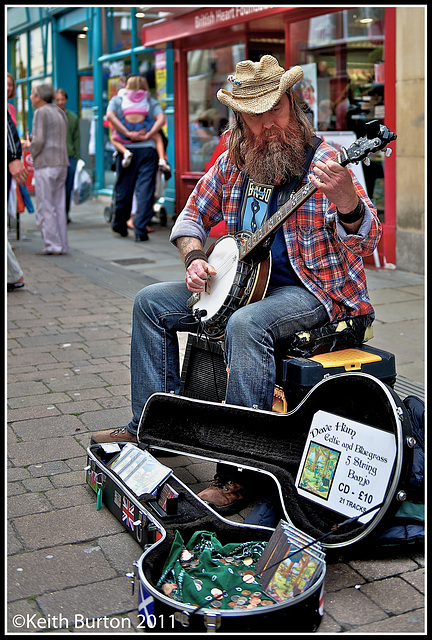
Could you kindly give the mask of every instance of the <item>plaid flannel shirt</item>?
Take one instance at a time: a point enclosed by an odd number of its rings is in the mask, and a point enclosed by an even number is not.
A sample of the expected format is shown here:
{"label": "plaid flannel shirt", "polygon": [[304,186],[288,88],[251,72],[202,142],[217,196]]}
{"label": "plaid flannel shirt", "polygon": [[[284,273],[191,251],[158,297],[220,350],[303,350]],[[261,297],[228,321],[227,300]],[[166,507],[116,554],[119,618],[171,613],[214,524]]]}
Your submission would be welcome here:
{"label": "plaid flannel shirt", "polygon": [[[284,233],[288,255],[293,269],[303,285],[317,297],[327,310],[330,321],[366,314],[373,314],[373,308],[369,299],[362,257],[371,255],[379,242],[382,230],[376,211],[360,183],[353,176],[354,188],[365,205],[365,215],[357,234],[348,234],[340,224],[336,208],[319,189],[284,222]],[[212,227],[224,220],[227,235],[237,233],[238,213],[242,197],[242,189],[246,176],[228,159],[228,152],[224,152],[209,171],[200,179],[174,225],[170,239],[173,243],[179,236],[197,237],[204,245]],[[324,142],[317,149],[309,170],[304,179],[303,184],[307,182],[314,163],[319,160],[324,162],[336,156],[336,150]]]}

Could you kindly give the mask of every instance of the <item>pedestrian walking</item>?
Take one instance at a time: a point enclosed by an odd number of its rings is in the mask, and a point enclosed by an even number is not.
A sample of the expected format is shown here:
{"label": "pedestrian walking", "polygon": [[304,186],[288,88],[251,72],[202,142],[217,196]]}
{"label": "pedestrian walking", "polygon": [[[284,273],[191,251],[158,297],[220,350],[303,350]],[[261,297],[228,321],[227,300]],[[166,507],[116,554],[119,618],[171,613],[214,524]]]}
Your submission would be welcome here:
{"label": "pedestrian walking", "polygon": [[67,115],[53,103],[54,97],[54,87],[46,82],[32,88],[30,99],[35,110],[32,135],[22,143],[23,147],[29,149],[33,159],[36,202],[37,206],[38,222],[45,246],[39,255],[58,255],[66,253],[68,249],[67,234],[67,223],[65,207],[65,185],[69,162],[67,152]]}
{"label": "pedestrian walking", "polygon": [[153,216],[153,211],[156,175],[158,167],[158,156],[154,136],[165,123],[165,116],[157,100],[150,96],[148,100],[149,106],[148,117],[155,120],[148,132],[143,128],[138,131],[130,131],[121,121],[123,117],[122,98],[117,95],[109,101],[106,117],[115,130],[131,140],[131,142],[124,145],[133,155],[128,167],[121,166],[123,157],[119,154],[116,161],[117,180],[115,189],[116,201],[112,230],[125,238],[128,234],[127,222],[131,216],[133,194],[135,190],[137,199],[137,210],[134,218],[135,236],[137,243],[148,240],[147,226]]}
{"label": "pedestrian walking", "polygon": [[78,160],[80,159],[80,139],[79,116],[66,108],[66,105],[68,97],[67,92],[60,88],[55,90],[54,100],[56,105],[66,114],[68,123],[67,126],[67,152],[69,161],[69,165],[67,173],[65,188],[65,202],[67,223],[71,223],[70,212],[71,196],[74,184],[74,178]]}

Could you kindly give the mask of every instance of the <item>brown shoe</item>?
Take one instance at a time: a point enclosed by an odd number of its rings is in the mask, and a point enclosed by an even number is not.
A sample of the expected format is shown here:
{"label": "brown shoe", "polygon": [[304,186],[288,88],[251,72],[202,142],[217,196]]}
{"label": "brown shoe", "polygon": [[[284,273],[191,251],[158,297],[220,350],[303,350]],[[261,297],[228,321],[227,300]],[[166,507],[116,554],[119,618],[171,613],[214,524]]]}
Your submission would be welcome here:
{"label": "brown shoe", "polygon": [[57,256],[64,255],[63,253],[59,252],[52,252],[44,250],[40,251],[35,253],[37,254],[34,255],[46,256],[50,256],[52,255]]}
{"label": "brown shoe", "polygon": [[214,482],[207,488],[197,494],[200,499],[208,503],[210,507],[221,513],[226,513],[238,511],[244,506],[246,491],[245,487],[234,481],[228,480],[223,484],[220,483],[216,477]]}
{"label": "brown shoe", "polygon": [[121,428],[117,428],[113,430],[108,430],[96,432],[92,435],[91,440],[91,444],[107,443],[111,443],[130,442],[137,443],[137,436],[129,432],[125,426]]}

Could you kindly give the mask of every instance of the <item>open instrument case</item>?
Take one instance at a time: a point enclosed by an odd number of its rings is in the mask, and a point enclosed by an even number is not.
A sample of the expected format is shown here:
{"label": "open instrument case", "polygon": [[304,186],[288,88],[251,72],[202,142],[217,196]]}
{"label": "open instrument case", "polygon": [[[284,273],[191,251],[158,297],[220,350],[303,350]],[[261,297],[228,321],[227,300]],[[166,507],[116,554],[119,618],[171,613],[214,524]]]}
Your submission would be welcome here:
{"label": "open instrument case", "polygon": [[[337,549],[372,539],[396,512],[405,496],[405,487],[411,470],[413,441],[409,417],[402,402],[390,387],[370,374],[349,372],[331,376],[316,384],[295,409],[285,414],[263,411],[162,393],[154,394],[144,407],[137,435],[138,447],[148,450],[155,458],[179,455],[231,465],[237,470],[253,471],[274,489],[279,517],[315,539],[321,539],[323,549]],[[143,553],[136,566],[140,594],[139,611],[147,621],[146,631],[167,632],[201,632],[207,630],[225,632],[311,632],[318,628],[323,612],[322,604],[325,572],[325,564],[315,582],[300,595],[267,607],[220,609],[202,608],[176,601],[163,593],[157,585],[177,531],[186,543],[197,530],[215,531],[221,543],[255,541],[269,541],[273,528],[234,522],[216,512],[175,475],[175,467],[167,482],[179,496],[174,514],[161,513],[152,494],[135,495],[109,467],[113,454],[104,451],[104,445],[94,444],[88,448],[87,482],[99,495],[107,507],[143,547]],[[312,460],[324,451],[319,488],[311,478]]]}

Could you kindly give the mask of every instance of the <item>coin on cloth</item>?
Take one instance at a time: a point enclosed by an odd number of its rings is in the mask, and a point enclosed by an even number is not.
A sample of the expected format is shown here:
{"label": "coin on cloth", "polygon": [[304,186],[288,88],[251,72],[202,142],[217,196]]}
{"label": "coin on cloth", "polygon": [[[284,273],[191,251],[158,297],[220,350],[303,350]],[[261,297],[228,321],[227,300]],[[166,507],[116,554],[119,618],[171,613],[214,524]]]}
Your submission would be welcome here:
{"label": "coin on cloth", "polygon": [[203,584],[202,580],[198,579],[194,579],[193,581],[196,589],[198,590],[196,591],[201,591],[202,589]]}
{"label": "coin on cloth", "polygon": [[177,589],[178,589],[178,585],[175,583],[163,583],[161,587],[162,592],[167,596],[170,596],[172,592],[173,591]]}

